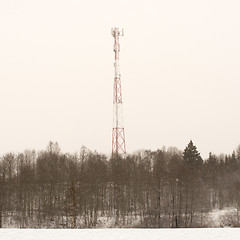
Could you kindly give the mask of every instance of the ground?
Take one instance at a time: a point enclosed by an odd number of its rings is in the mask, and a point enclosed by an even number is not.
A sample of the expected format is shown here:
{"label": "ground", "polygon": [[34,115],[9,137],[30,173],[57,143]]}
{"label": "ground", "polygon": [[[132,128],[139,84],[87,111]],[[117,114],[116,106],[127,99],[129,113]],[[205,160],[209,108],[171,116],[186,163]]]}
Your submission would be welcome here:
{"label": "ground", "polygon": [[[202,219],[200,214],[195,213],[193,222],[192,227],[212,228],[235,227],[240,227],[240,222],[237,217],[237,212],[236,208],[232,207],[222,209],[214,208],[211,212],[202,214]],[[70,218],[68,226],[64,226],[67,224],[61,224],[61,219],[46,220],[40,223],[39,224],[37,218],[32,219],[31,221],[27,221],[21,224],[19,222],[14,216],[10,214],[6,217],[4,217],[3,222],[3,228],[39,228],[43,229],[66,228],[71,228],[71,220]],[[121,220],[118,226],[115,225],[116,221],[114,215],[110,216],[102,216],[99,212],[99,215],[96,226],[92,228],[114,228],[118,227],[122,228],[136,228],[145,227],[145,223],[141,223],[141,219],[140,216],[131,216],[125,217],[125,225]],[[84,217],[77,217],[77,228],[84,228],[85,226],[84,221]],[[156,227],[154,224],[149,222],[149,227]],[[172,227],[168,224],[166,225],[161,225],[164,227]],[[63,222],[66,222],[66,218],[67,217],[63,216]]]}
{"label": "ground", "polygon": [[181,240],[188,240],[192,239],[197,240],[232,240],[239,239],[240,233],[240,229],[216,228],[210,229],[92,229],[94,230],[86,229],[65,229],[57,230],[53,229],[51,230],[41,229],[43,230],[35,229],[0,229],[0,240],[13,240],[17,239],[32,240],[50,240],[54,239],[63,240],[77,240],[81,239],[88,240],[96,239],[101,240],[146,240],[144,239],[159,240],[161,239],[168,240],[176,239]]}
{"label": "ground", "polygon": [[205,220],[204,225],[210,227],[239,227],[239,222],[237,218],[237,212],[236,208],[229,207],[221,210],[219,209],[214,209],[205,216]]}

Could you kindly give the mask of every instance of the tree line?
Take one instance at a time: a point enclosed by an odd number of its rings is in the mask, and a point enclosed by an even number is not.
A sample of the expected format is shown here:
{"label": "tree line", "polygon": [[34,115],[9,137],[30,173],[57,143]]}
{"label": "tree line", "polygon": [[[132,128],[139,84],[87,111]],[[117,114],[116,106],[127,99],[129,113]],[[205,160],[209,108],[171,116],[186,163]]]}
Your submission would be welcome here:
{"label": "tree line", "polygon": [[0,157],[0,227],[39,228],[83,228],[108,227],[207,227],[204,221],[205,214],[216,208],[222,209],[230,206],[236,208],[237,212],[236,217],[239,221],[240,197],[240,146],[230,155],[215,155],[210,153],[208,159],[204,160],[191,140],[183,152],[173,147],[167,149],[163,148],[156,151],[142,150],[125,157],[114,155],[109,158],[105,155],[94,152],[82,146],[79,154],[62,153],[57,143],[50,142],[46,150],[38,152],[31,150],[27,150],[21,153],[8,153]]}

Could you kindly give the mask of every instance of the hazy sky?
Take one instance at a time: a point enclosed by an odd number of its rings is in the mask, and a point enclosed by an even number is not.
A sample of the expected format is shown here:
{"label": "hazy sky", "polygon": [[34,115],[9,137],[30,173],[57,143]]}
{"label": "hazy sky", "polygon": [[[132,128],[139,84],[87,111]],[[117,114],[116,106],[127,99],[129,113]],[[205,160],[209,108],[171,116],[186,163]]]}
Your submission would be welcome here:
{"label": "hazy sky", "polygon": [[111,27],[119,26],[124,28],[125,36],[120,38],[120,68],[122,76],[123,108],[127,153],[140,149],[150,149],[155,150],[164,146],[175,146],[183,150],[191,138],[203,157],[207,157],[210,150],[214,153],[231,153],[240,142],[240,0],[200,0],[170,0],[166,1],[156,0],[120,0],[91,0],[85,1],[75,0],[1,0],[0,6],[0,155],[9,151],[22,151],[27,148],[44,149],[50,140],[58,141],[63,152],[72,152],[79,151],[82,145],[106,154],[111,153],[112,109],[112,99],[114,68],[113,38],[111,34]]}

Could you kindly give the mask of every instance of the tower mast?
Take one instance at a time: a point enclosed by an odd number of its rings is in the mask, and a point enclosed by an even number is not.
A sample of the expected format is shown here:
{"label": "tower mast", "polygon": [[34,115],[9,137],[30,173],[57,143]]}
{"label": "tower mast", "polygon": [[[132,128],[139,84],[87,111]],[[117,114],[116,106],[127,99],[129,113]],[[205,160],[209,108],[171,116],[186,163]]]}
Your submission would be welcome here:
{"label": "tower mast", "polygon": [[125,155],[126,153],[125,140],[125,135],[123,123],[122,102],[121,78],[121,77],[119,65],[119,50],[120,52],[119,36],[123,36],[123,29],[121,30],[117,29],[119,28],[114,28],[113,30],[112,28],[112,34],[114,38],[114,48],[113,48],[115,55],[114,65],[115,71],[114,83],[113,92],[113,119],[112,140],[112,155],[117,154],[115,155],[121,154]]}

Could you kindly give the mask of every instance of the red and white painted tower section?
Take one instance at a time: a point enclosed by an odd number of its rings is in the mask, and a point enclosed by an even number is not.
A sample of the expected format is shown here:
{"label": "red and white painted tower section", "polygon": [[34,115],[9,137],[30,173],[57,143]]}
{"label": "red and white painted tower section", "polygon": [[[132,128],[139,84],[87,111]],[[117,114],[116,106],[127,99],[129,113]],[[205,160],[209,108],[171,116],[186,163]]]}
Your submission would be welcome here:
{"label": "red and white painted tower section", "polygon": [[125,139],[125,135],[123,123],[123,119],[122,100],[121,79],[121,77],[119,65],[119,50],[120,52],[119,36],[123,36],[123,30],[124,29],[120,30],[118,28],[114,28],[113,30],[112,28],[112,34],[114,38],[114,46],[115,60],[114,64],[115,72],[114,82],[113,95],[113,119],[112,140],[112,154],[120,154],[124,156],[125,156],[126,152]]}

